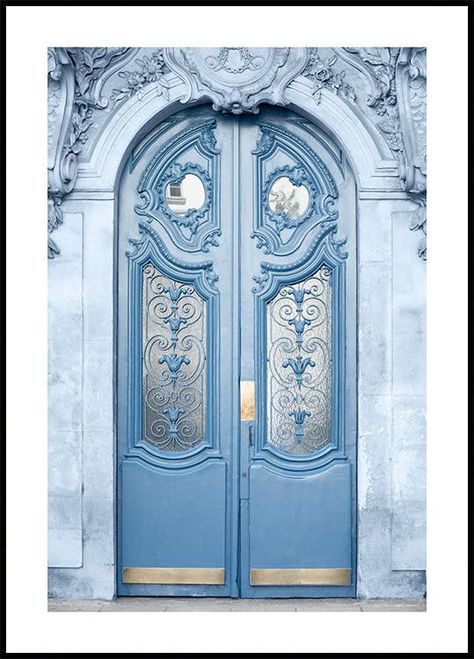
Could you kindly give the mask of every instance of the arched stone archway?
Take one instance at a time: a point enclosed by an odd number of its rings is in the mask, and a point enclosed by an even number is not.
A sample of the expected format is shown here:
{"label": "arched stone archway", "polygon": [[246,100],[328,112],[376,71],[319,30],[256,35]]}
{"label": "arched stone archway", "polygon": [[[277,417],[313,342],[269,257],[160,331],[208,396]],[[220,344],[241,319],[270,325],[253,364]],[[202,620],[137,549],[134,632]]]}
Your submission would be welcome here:
{"label": "arched stone archway", "polygon": [[[412,502],[405,497],[409,486],[396,472],[399,467],[394,451],[407,452],[404,434],[410,418],[417,425],[415,441],[422,455],[423,433],[423,375],[411,379],[397,360],[404,352],[407,333],[416,332],[422,321],[422,303],[415,298],[423,293],[423,263],[415,257],[415,237],[405,229],[415,207],[399,176],[399,161],[361,107],[340,97],[330,86],[322,87],[316,100],[313,78],[302,75],[310,55],[307,49],[265,49],[268,66],[260,90],[254,80],[238,88],[215,78],[210,70],[204,80],[188,57],[181,58],[173,48],[163,55],[171,70],[163,76],[167,92],[159,95],[153,82],[115,108],[92,139],[87,158],[79,162],[73,190],[66,189],[61,206],[65,226],[56,234],[61,253],[50,263],[50,352],[53,370],[69,369],[71,376],[62,389],[53,386],[51,432],[53,459],[61,461],[61,432],[72,458],[74,486],[63,499],[69,504],[73,523],[61,529],[59,512],[57,529],[53,529],[53,548],[50,560],[50,588],[53,595],[69,597],[113,597],[115,592],[115,487],[114,483],[115,427],[114,228],[117,210],[117,187],[123,164],[138,140],[150,129],[180,109],[212,100],[216,108],[238,112],[257,109],[260,101],[291,108],[317,124],[337,142],[350,163],[357,183],[358,279],[358,595],[363,597],[420,596],[424,593],[423,534],[413,534],[413,524],[424,518],[422,512],[414,521],[405,517]],[[67,395],[77,406],[66,416],[55,409]],[[407,308],[417,307],[416,323],[404,322]],[[416,291],[406,291],[407,269]],[[53,491],[53,505],[61,506],[61,496]],[[72,329],[68,336],[63,336],[64,324]],[[393,257],[402,245],[404,254]],[[423,505],[421,492],[415,505]],[[286,55],[278,50],[294,50]]]}

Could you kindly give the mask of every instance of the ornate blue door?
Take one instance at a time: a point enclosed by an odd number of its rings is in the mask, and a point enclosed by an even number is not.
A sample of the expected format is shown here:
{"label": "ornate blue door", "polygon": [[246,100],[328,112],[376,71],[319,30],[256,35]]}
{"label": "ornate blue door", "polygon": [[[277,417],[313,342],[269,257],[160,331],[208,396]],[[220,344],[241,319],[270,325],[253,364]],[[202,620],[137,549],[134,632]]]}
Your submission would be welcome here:
{"label": "ornate blue door", "polygon": [[117,350],[118,490],[118,595],[197,595],[259,597],[351,596],[355,595],[355,417],[356,383],[355,198],[353,177],[340,151],[327,135],[298,115],[267,107],[254,117],[228,117],[201,106],[172,116],[142,138],[130,155],[121,181],[117,249],[118,277]]}

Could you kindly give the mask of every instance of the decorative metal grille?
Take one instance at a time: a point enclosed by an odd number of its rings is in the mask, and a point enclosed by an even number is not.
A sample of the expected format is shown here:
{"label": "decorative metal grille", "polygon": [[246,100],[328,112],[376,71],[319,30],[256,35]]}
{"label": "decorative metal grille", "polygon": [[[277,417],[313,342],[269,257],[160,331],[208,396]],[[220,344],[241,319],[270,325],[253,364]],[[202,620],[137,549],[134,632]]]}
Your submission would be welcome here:
{"label": "decorative metal grille", "polygon": [[175,281],[159,273],[153,265],[148,264],[143,268],[142,310],[143,366],[143,427],[145,440],[164,451],[185,451],[199,444],[205,435],[206,419],[206,305],[193,286]]}
{"label": "decorative metal grille", "polygon": [[332,386],[332,299],[331,270],[326,266],[322,266],[315,275],[297,284],[282,286],[274,299],[269,302],[267,309],[267,442],[286,453],[295,454],[309,454],[322,448],[331,440]]}

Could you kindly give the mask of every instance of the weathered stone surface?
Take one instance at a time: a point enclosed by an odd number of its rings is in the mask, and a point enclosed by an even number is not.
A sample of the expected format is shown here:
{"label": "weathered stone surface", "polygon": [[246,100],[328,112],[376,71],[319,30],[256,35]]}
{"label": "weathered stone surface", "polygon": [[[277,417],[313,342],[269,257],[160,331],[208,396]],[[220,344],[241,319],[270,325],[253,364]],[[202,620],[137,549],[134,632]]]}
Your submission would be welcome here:
{"label": "weathered stone surface", "polygon": [[78,567],[82,565],[82,405],[83,367],[82,342],[83,324],[82,301],[82,213],[66,213],[67,224],[58,236],[58,242],[64,249],[64,259],[50,262],[48,308],[48,381],[49,385],[48,406],[49,437],[48,450],[48,486],[49,490],[48,509],[48,565],[58,567]]}
{"label": "weathered stone surface", "polygon": [[110,340],[84,341],[84,430],[100,430],[105,431],[109,430],[113,423],[113,360],[112,345]]}
{"label": "weathered stone surface", "polygon": [[[52,567],[80,567],[82,563],[82,516],[81,479],[76,477],[69,485],[69,490],[51,488],[48,498],[48,564]],[[80,450],[80,440],[78,444]],[[76,458],[76,463],[80,461]]]}
{"label": "weathered stone surface", "polygon": [[[82,202],[87,214],[87,221],[84,227],[84,336],[86,341],[103,340],[111,341],[113,334],[113,280],[114,206],[112,201],[104,199]],[[75,202],[77,206],[80,202]]]}
{"label": "weathered stone surface", "polygon": [[359,511],[374,510],[389,506],[391,489],[390,487],[391,433],[390,417],[391,411],[391,398],[387,395],[383,396],[361,395],[359,399],[359,416],[364,422],[363,429],[359,424],[358,447],[358,485]]}
{"label": "weathered stone surface", "polygon": [[[425,592],[424,555],[424,373],[425,297],[424,262],[416,257],[418,237],[426,228],[424,209],[423,112],[414,104],[422,102],[424,85],[423,53],[418,49],[325,49],[309,54],[308,66],[287,80],[272,101],[296,108],[332,135],[352,165],[358,188],[357,212],[352,210],[358,231],[359,264],[358,273],[358,438],[358,594],[362,597],[421,598]],[[52,597],[82,598],[113,598],[115,585],[114,384],[114,227],[120,169],[136,135],[145,133],[152,120],[168,117],[185,103],[208,98],[191,85],[195,72],[187,82],[160,64],[156,80],[137,61],[146,55],[160,63],[163,49],[86,49],[97,66],[91,76],[82,52],[53,54],[49,88],[53,97],[61,89],[70,106],[64,118],[52,116],[52,135],[59,138],[58,126],[64,125],[74,147],[81,134],[77,173],[71,169],[69,179],[60,168],[61,144],[54,142],[50,172],[60,187],[58,200],[53,185],[50,196],[60,202],[62,226],[53,222],[55,244],[59,252],[50,263],[49,344],[51,476],[50,552],[50,593]],[[81,63],[73,81],[85,99],[87,112],[72,126],[71,61]],[[216,96],[219,106],[237,109],[226,89]],[[404,130],[413,117],[419,117],[409,143],[404,142]],[[141,78],[137,88],[119,73],[132,70]],[[421,223],[408,230],[417,212]],[[211,83],[199,80],[204,88]]]}
{"label": "weathered stone surface", "polygon": [[380,599],[373,600],[353,599],[305,599],[297,598],[289,600],[281,599],[259,599],[201,598],[177,598],[165,597],[161,598],[127,597],[110,601],[100,600],[81,600],[49,599],[48,610],[52,612],[69,611],[144,611],[169,612],[204,611],[250,611],[287,612],[310,611],[330,612],[393,611],[426,611],[426,600],[422,599],[409,600],[403,599],[394,600]]}
{"label": "weathered stone surface", "polygon": [[359,267],[359,339],[358,343],[359,353],[359,392],[368,395],[390,395],[391,389],[392,347],[391,343],[392,325],[391,290],[391,270],[388,265],[374,264],[364,264]]}
{"label": "weathered stone surface", "polygon": [[407,248],[416,238],[413,234],[407,236],[404,228],[407,218],[406,213],[395,213],[393,220],[393,296],[393,377],[392,427],[393,431],[392,448],[393,457],[392,478],[392,542],[391,563],[393,570],[421,570],[426,568],[425,542],[426,534],[426,441],[425,396],[426,380],[425,369],[426,347],[426,312],[425,308],[426,274],[423,262],[418,259],[412,259]]}

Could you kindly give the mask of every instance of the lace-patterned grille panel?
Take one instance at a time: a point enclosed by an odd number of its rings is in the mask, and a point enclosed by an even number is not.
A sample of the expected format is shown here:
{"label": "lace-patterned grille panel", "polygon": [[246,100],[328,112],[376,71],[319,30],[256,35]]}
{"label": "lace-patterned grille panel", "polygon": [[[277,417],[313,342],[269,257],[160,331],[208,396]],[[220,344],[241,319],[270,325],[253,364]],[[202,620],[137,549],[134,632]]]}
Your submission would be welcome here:
{"label": "lace-patterned grille panel", "polygon": [[185,451],[199,444],[205,436],[206,418],[206,309],[205,302],[191,285],[174,281],[158,272],[154,265],[148,264],[143,269],[142,310],[143,372],[143,431],[145,440],[164,451]]}
{"label": "lace-patterned grille panel", "polygon": [[302,455],[312,453],[324,447],[331,439],[332,357],[332,299],[331,270],[323,265],[315,275],[297,284],[281,287],[277,295],[267,306],[267,357],[268,361],[267,380],[267,442],[286,453]]}

